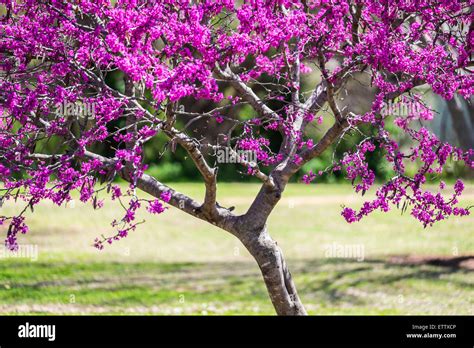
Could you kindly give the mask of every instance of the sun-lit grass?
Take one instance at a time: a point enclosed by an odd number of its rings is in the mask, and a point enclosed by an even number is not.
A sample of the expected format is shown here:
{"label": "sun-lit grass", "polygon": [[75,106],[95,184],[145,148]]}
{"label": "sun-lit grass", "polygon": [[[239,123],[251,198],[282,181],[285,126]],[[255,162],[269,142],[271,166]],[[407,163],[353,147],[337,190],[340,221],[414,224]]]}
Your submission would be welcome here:
{"label": "sun-lit grass", "polygon": [[[37,262],[12,258],[0,259],[0,313],[84,313],[171,314],[273,314],[272,309],[257,267],[242,245],[231,235],[172,208],[160,216],[151,216],[143,211],[138,218],[148,220],[127,238],[99,252],[91,246],[95,237],[112,233],[110,222],[121,215],[120,206],[107,200],[104,208],[96,210],[77,201],[64,209],[45,203],[39,206],[28,217],[31,232],[20,238],[20,244],[38,244],[39,258]],[[474,274],[466,269],[431,265],[413,265],[392,263],[391,255],[452,256],[474,254],[474,217],[454,218],[425,229],[407,214],[403,215],[397,209],[387,214],[377,213],[356,224],[348,225],[340,215],[341,205],[357,207],[364,201],[352,193],[349,185],[290,185],[269,223],[269,230],[286,254],[302,299],[311,313],[318,314],[473,314]],[[223,206],[235,206],[237,213],[244,213],[260,186],[252,184],[221,184],[219,188],[219,203]],[[327,245],[363,246],[365,260],[326,257]],[[195,184],[176,184],[177,189],[199,199],[203,194],[202,186]],[[470,185],[462,202],[465,206],[474,205],[474,188]],[[11,214],[21,207],[8,204],[2,207],[2,214]]]}

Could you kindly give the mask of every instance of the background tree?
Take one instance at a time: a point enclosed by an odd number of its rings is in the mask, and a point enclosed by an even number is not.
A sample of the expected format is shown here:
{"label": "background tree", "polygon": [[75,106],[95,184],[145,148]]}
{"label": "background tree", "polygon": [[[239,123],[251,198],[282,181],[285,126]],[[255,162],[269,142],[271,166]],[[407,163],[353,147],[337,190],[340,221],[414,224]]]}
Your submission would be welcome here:
{"label": "background tree", "polygon": [[[385,159],[392,177],[376,190],[376,199],[366,202],[358,212],[346,206],[341,215],[351,223],[376,210],[388,211],[393,205],[407,210],[426,227],[451,215],[469,215],[469,208],[457,207],[457,198],[464,189],[461,181],[455,182],[454,193],[445,197],[441,192],[445,186],[442,182],[438,193],[423,188],[427,178],[438,175],[449,158],[472,166],[473,149],[466,152],[441,142],[421,124],[434,116],[415,91],[422,84],[449,101],[457,93],[467,99],[472,95],[474,78],[471,73],[474,36],[470,1],[453,0],[399,0],[313,1],[271,0],[237,1],[144,0],[18,1],[2,0],[0,101],[3,113],[0,124],[0,179],[3,183],[2,200],[25,200],[25,209],[17,216],[2,216],[0,222],[8,225],[6,245],[15,249],[18,234],[27,232],[25,212],[46,199],[60,206],[71,200],[71,191],[79,191],[82,202],[91,202],[96,209],[103,205],[97,194],[104,189],[124,206],[124,215],[111,222],[116,232],[97,238],[94,245],[99,249],[124,237],[136,228],[135,213],[142,205],[152,214],[164,213],[166,203],[235,235],[258,262],[276,313],[286,315],[305,314],[282,252],[267,230],[267,219],[281,198],[287,182],[309,162],[324,155],[332,161],[323,171],[305,173],[303,179],[307,184],[328,172],[342,172],[353,184],[356,192],[363,194],[374,184],[375,172],[367,165],[374,154]],[[172,153],[186,152],[207,189],[202,203],[176,191],[148,174],[144,156],[154,138],[166,136],[165,150]],[[244,173],[262,181],[262,188],[245,214],[237,215],[217,203],[218,171],[227,165],[216,160],[222,151],[237,157]],[[363,83],[377,91],[368,110],[347,107],[347,100],[355,104],[356,83]],[[309,135],[312,129],[322,126],[324,114],[331,124],[315,142]],[[342,157],[327,153],[343,139],[350,139]],[[303,88],[307,73],[316,71],[320,80],[308,89]],[[118,176],[130,183],[126,193],[113,181]],[[398,145],[399,134],[412,139],[413,145]],[[412,177],[406,170],[407,162],[420,165]],[[214,128],[213,136],[203,137],[196,129]],[[137,189],[153,195],[154,201],[138,197]],[[408,113],[400,115],[393,106],[409,106]],[[112,78],[119,79],[119,87],[113,88]],[[252,152],[257,160],[244,156]]]}

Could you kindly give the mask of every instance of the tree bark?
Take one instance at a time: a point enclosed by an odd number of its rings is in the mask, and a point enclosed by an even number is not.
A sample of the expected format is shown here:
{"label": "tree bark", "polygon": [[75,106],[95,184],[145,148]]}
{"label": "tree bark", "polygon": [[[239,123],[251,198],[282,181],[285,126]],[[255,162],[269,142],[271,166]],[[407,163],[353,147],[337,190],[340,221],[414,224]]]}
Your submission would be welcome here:
{"label": "tree bark", "polygon": [[[472,115],[466,118],[465,115],[465,110],[463,106],[467,102],[460,96],[456,96],[451,100],[447,101],[448,108],[450,112],[454,130],[455,130],[457,136],[461,147],[465,150],[469,150],[473,146],[474,142],[474,134],[470,131],[472,126],[474,125],[469,123],[470,119],[472,119]],[[466,109],[469,110],[469,108]]]}
{"label": "tree bark", "polygon": [[242,242],[255,259],[260,269],[271,300],[278,315],[290,316],[303,315],[308,315],[299,297],[290,272],[288,268],[281,249],[269,234],[266,227],[258,233],[246,233],[244,238],[240,238]]}

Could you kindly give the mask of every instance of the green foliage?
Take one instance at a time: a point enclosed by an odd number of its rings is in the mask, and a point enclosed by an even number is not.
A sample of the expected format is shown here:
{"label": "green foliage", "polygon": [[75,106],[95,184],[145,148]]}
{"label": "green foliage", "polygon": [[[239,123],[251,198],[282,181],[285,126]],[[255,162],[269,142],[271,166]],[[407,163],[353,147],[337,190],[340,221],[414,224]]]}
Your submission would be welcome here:
{"label": "green foliage", "polygon": [[158,180],[165,182],[174,181],[180,181],[185,179],[185,176],[183,174],[183,167],[182,163],[177,162],[173,163],[169,162],[166,162],[160,165],[154,164],[147,170],[148,174],[154,177]]}

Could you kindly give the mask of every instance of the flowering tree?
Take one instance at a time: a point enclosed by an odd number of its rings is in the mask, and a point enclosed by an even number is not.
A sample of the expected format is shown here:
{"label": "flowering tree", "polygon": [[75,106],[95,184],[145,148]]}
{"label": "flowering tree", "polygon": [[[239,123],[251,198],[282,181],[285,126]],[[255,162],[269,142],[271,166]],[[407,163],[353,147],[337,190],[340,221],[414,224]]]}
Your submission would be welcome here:
{"label": "flowering tree", "polygon": [[[382,151],[394,177],[376,190],[375,200],[365,202],[359,211],[346,207],[341,213],[348,222],[355,222],[376,210],[388,211],[393,205],[410,211],[425,227],[453,215],[468,215],[470,209],[458,206],[458,197],[464,189],[461,180],[454,185],[454,194],[436,193],[424,189],[426,178],[441,172],[449,157],[473,168],[473,151],[464,152],[440,141],[421,124],[434,116],[414,90],[423,84],[449,101],[456,93],[468,99],[474,91],[472,51],[474,40],[471,0],[253,0],[249,1],[215,0],[1,0],[0,79],[0,175],[2,200],[23,200],[26,208],[16,216],[1,216],[0,223],[8,226],[6,246],[15,249],[18,234],[28,232],[24,213],[46,199],[60,206],[70,201],[72,191],[79,191],[81,200],[99,208],[103,205],[97,194],[104,189],[124,206],[124,215],[112,222],[113,232],[94,241],[98,249],[123,238],[136,228],[135,212],[144,205],[151,214],[164,213],[166,203],[237,236],[258,263],[276,312],[285,315],[306,314],[280,249],[267,230],[267,221],[291,177],[342,139],[357,136],[362,140],[341,158],[337,158],[325,172],[341,170],[353,184],[356,192],[363,194],[374,184],[375,175],[366,162],[369,152]],[[148,142],[160,134],[169,138],[168,149],[183,147],[202,176],[205,192],[202,204],[149,176],[142,156]],[[222,150],[237,157],[246,175],[257,177],[263,185],[246,213],[239,216],[216,202],[218,167],[212,159]],[[340,103],[348,92],[347,83],[366,75],[377,93],[369,111],[358,115]],[[188,130],[191,123],[200,120],[212,126],[223,122],[228,130],[214,143],[204,140]],[[307,129],[321,122],[323,110],[328,109],[333,123],[318,140],[308,137]],[[396,117],[385,110],[394,102],[416,106],[406,115]],[[402,148],[390,130],[396,127],[412,140],[413,146]],[[124,89],[114,88],[106,81],[110,73],[123,72]],[[185,106],[203,100],[213,107],[198,113],[189,111]],[[306,90],[302,82],[308,74],[320,76],[319,82]],[[417,174],[409,176],[404,167],[411,161],[420,165]],[[125,193],[113,181],[118,176],[130,183]],[[324,172],[308,172],[302,179],[309,184]],[[137,197],[138,189],[154,196],[154,201]],[[97,144],[108,147],[109,157],[96,152]],[[256,154],[251,161],[242,151]],[[278,147],[272,142],[278,134]],[[54,150],[44,144],[55,143]]]}

